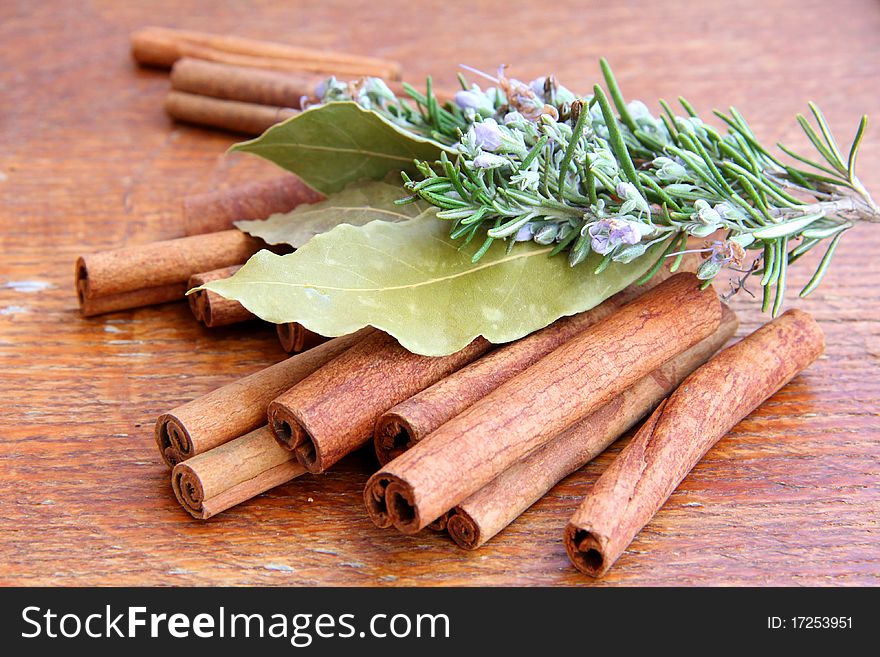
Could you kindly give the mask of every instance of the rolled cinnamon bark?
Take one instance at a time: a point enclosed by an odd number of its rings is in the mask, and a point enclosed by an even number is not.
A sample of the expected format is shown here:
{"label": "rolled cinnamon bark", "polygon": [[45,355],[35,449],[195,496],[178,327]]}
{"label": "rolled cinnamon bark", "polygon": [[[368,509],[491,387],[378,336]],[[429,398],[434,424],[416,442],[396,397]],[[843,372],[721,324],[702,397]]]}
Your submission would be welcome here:
{"label": "rolled cinnamon bark", "polygon": [[391,60],[300,47],[240,37],[158,27],[146,27],[131,34],[131,48],[134,59],[140,64],[169,68],[180,58],[188,57],[254,68],[330,74],[346,77],[373,76],[399,80],[401,72],[401,64]]}
{"label": "rolled cinnamon bark", "polygon": [[[254,319],[256,317],[246,309],[237,301],[228,299],[208,290],[200,289],[190,294],[187,298],[192,312],[196,320],[210,328],[229,325]],[[189,289],[197,288],[208,282],[228,278],[240,269],[240,265],[233,266],[197,274],[190,277],[187,285]]]}
{"label": "rolled cinnamon bark", "polygon": [[313,190],[291,173],[268,180],[248,183],[227,189],[183,198],[182,213],[186,235],[193,235],[228,230],[234,228],[234,222],[242,220],[266,219],[272,214],[291,211],[299,205],[319,202],[325,198],[322,194]]}
{"label": "rolled cinnamon bark", "polygon": [[176,465],[171,476],[173,490],[179,502],[193,517],[204,520],[299,476],[306,472],[290,453],[277,444],[272,433],[266,425],[249,433]]}
{"label": "rolled cinnamon bark", "polygon": [[[75,285],[83,314],[96,314],[106,308],[116,310],[172,300],[171,292],[179,290],[182,298],[186,283],[193,274],[242,263],[261,248],[261,242],[237,230],[220,232],[157,242],[102,252],[80,257],[76,262]],[[105,304],[96,303],[104,298]]]}
{"label": "rolled cinnamon bark", "polygon": [[[176,61],[172,68],[170,79],[174,90],[217,98],[273,106],[301,109],[304,97],[311,102],[317,102],[316,91],[318,85],[327,79],[329,74],[312,74],[254,68],[250,66],[239,66],[186,57]],[[398,96],[406,97],[405,86],[401,83],[386,79],[387,86]],[[435,88],[434,93],[441,103],[453,100],[454,92]],[[356,76],[342,76],[350,78]]]}
{"label": "rolled cinnamon bark", "polygon": [[448,527],[448,522],[452,512],[448,512],[443,514],[436,519],[426,527],[429,530],[437,532],[441,532],[445,531]]}
{"label": "rolled cinnamon bark", "polygon": [[581,417],[592,412],[674,356],[713,333],[720,323],[721,305],[713,289],[700,290],[700,283],[693,274],[678,274],[623,307],[602,322],[582,332],[448,422],[370,478],[365,491],[365,502],[372,519],[381,526],[385,512],[396,528],[405,533],[415,533],[458,504]]}
{"label": "rolled cinnamon bark", "polygon": [[174,284],[156,287],[146,288],[101,297],[87,298],[86,293],[88,284],[86,279],[77,279],[76,284],[81,316],[90,317],[107,313],[160,304],[183,299],[187,289],[186,284]]}
{"label": "rolled cinnamon bark", "polygon": [[712,446],[742,419],[816,359],[824,349],[824,334],[809,314],[795,310],[790,310],[738,343],[728,348],[690,375],[674,393],[658,407],[627,446],[598,479],[565,530],[565,545],[570,559],[579,570],[595,578],[605,574],[634,537],[657,512],[682,480]]}
{"label": "rolled cinnamon bark", "polygon": [[735,313],[724,305],[720,327],[713,334],[658,368],[593,413],[582,419],[494,479],[455,508],[446,522],[449,534],[458,545],[466,549],[477,549],[511,523],[561,480],[593,459],[633,426],[678,386],[685,377],[705,362],[735,334],[738,324]]}
{"label": "rolled cinnamon bark", "polygon": [[[378,420],[374,434],[374,448],[380,464],[388,463],[445,423],[576,335],[610,315],[618,308],[669,278],[673,274],[665,267],[644,285],[629,287],[588,311],[558,320],[549,326],[526,337],[499,348],[392,408]],[[682,271],[695,271],[702,260],[694,255],[682,264]]]}
{"label": "rolled cinnamon bark", "polygon": [[224,386],[159,416],[155,430],[157,446],[166,463],[172,465],[219,446],[265,424],[267,404],[275,398],[371,334],[373,329],[364,329],[354,334],[337,338]]}
{"label": "rolled cinnamon bark", "polygon": [[311,348],[326,341],[327,338],[309,330],[297,323],[293,322],[275,325],[280,344],[283,350],[288,353],[298,353]]}
{"label": "rolled cinnamon bark", "polygon": [[171,84],[174,90],[222,99],[267,105],[300,109],[302,97],[313,97],[316,86],[325,78],[320,76],[310,75],[301,75],[243,67],[189,58],[183,58],[174,63],[170,76]]}
{"label": "rolled cinnamon bark", "polygon": [[253,136],[259,135],[272,126],[297,114],[298,110],[283,107],[271,106],[220,99],[177,91],[170,91],[166,96],[164,107],[169,116],[178,121],[222,129]]}
{"label": "rolled cinnamon bark", "polygon": [[370,440],[377,418],[391,407],[476,359],[491,348],[489,341],[479,338],[463,349],[449,356],[431,357],[414,354],[402,347],[393,337],[377,331],[360,342],[340,357],[288,390],[269,405],[269,422],[280,444],[294,451],[301,464],[312,473],[323,472],[344,456]]}

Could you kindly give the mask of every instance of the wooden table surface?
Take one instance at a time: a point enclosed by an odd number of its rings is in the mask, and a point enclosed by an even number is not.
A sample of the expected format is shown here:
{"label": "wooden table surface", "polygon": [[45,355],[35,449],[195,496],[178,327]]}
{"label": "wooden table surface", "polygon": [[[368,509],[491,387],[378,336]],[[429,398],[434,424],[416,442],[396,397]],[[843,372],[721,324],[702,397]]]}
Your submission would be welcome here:
{"label": "wooden table surface", "polygon": [[[522,80],[553,71],[572,89],[587,91],[598,76],[598,57],[609,57],[627,94],[650,103],[684,94],[701,112],[735,103],[765,140],[805,144],[792,117],[811,99],[820,103],[834,128],[847,140],[863,111],[880,121],[880,5],[872,0],[724,2],[474,2],[334,2],[259,2],[246,9],[236,2],[20,2],[0,4],[0,409],[0,584],[78,585],[301,584],[380,585],[829,585],[880,584],[880,376],[880,228],[861,226],[847,235],[821,288],[807,301],[796,298],[821,254],[811,254],[792,269],[788,303],[814,313],[828,336],[825,355],[712,449],[601,583],[587,579],[570,567],[561,542],[563,526],[589,486],[609,463],[616,448],[568,478],[485,548],[469,554],[434,533],[411,537],[373,527],[362,509],[361,490],[374,465],[368,455],[351,456],[326,476],[301,478],[206,522],[193,521],[175,502],[151,434],[158,413],[282,358],[272,329],[262,325],[209,331],[197,325],[183,303],[83,320],[78,316],[72,283],[74,259],[81,253],[179,236],[179,204],[182,196],[273,174],[272,167],[247,156],[224,156],[235,136],[171,124],[160,108],[168,83],[166,73],[135,68],[128,55],[128,32],[147,24],[185,27],[391,57],[404,61],[408,79],[418,82],[427,73],[450,86],[460,62],[491,71],[504,62]],[[880,194],[880,131],[874,126],[863,144],[860,167],[865,184]],[[766,320],[755,302],[743,295],[735,300],[743,335]]]}

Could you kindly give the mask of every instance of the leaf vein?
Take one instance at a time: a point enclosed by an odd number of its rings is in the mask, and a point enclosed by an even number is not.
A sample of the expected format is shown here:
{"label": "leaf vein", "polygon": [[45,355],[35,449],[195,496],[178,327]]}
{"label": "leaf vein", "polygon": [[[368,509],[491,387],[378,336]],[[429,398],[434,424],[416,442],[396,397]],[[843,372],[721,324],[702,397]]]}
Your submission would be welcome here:
{"label": "leaf vein", "polygon": [[346,292],[385,292],[417,288],[436,284],[474,274],[485,269],[521,259],[549,253],[553,247],[549,247],[530,251],[528,253],[512,254],[495,261],[483,263],[463,271],[415,283],[393,286],[370,288],[339,287],[312,283],[296,283],[284,281],[259,280],[239,281],[230,280],[230,284],[249,285],[273,285],[297,288],[307,288],[319,290]]}

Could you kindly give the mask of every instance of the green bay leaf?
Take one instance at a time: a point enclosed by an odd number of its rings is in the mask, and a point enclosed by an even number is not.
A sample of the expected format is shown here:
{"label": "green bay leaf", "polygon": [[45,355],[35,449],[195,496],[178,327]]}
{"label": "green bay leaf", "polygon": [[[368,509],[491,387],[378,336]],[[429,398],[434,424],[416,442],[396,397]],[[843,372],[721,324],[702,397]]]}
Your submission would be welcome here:
{"label": "green bay leaf", "polygon": [[407,194],[401,185],[382,181],[359,181],[349,185],[343,190],[318,203],[299,206],[290,212],[274,214],[264,220],[239,221],[234,224],[241,230],[270,244],[288,244],[298,249],[316,235],[324,233],[341,224],[360,226],[373,221],[387,221],[396,222],[409,220],[428,212],[430,207],[423,201],[397,206],[394,202]]}
{"label": "green bay leaf", "polygon": [[613,263],[600,274],[593,274],[602,257],[593,254],[573,269],[564,257],[548,257],[551,248],[529,243],[518,244],[507,254],[504,243],[496,242],[476,265],[470,261],[477,244],[462,249],[448,237],[448,223],[436,219],[432,213],[401,223],[375,221],[360,227],[341,225],[310,240],[298,251],[281,257],[265,250],[256,254],[233,277],[208,283],[205,288],[241,302],[251,312],[272,323],[297,322],[324,336],[339,336],[370,325],[392,334],[405,347],[415,353],[437,356],[453,353],[481,335],[496,344],[516,340],[562,317],[587,310],[630,284],[647,271],[665,245],[656,245],[643,257],[629,264]]}
{"label": "green bay leaf", "polygon": [[415,135],[396,126],[377,113],[365,109],[353,102],[333,102],[311,108],[270,128],[260,137],[234,145],[230,150],[256,154],[296,174],[311,187],[325,194],[341,191],[349,183],[363,179],[382,179],[391,171],[415,171],[414,160],[433,161],[439,158],[441,151],[449,149],[438,143]]}

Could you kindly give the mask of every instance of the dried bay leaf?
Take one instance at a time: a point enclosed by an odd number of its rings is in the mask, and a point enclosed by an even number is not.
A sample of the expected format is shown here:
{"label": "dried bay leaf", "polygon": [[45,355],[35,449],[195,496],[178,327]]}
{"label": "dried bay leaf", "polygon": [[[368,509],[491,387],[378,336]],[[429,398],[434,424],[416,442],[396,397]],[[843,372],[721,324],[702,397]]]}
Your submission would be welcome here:
{"label": "dried bay leaf", "polygon": [[204,287],[240,302],[249,310],[270,323],[297,322],[327,337],[348,334],[368,324],[387,332],[413,353],[436,356],[454,353],[480,335],[495,343],[513,341],[545,326],[560,317],[588,310],[645,274],[664,245],[654,247],[648,256],[629,264],[612,263],[599,275],[593,273],[602,258],[594,254],[572,269],[564,257],[548,257],[551,248],[529,243],[518,244],[508,255],[504,243],[496,242],[476,265],[470,259],[478,244],[462,248],[448,237],[448,224],[430,214],[400,223],[375,221],[360,227],[342,225],[315,237],[293,254],[279,256],[265,250],[258,253],[231,278],[210,282]]}
{"label": "dried bay leaf", "polygon": [[234,224],[241,230],[270,244],[288,244],[296,248],[303,246],[312,237],[324,233],[341,224],[360,226],[375,220],[398,222],[411,219],[429,211],[430,206],[422,201],[405,205],[395,205],[395,201],[407,195],[401,185],[382,181],[359,181],[349,185],[343,190],[330,196],[327,200],[312,204],[302,205],[289,212],[274,214],[264,220],[239,221]]}
{"label": "dried bay leaf", "polygon": [[333,102],[311,108],[270,128],[260,137],[234,145],[230,150],[256,154],[296,174],[311,187],[327,195],[341,190],[350,183],[362,179],[382,179],[391,171],[415,171],[414,160],[431,161],[437,160],[443,150],[454,152],[436,142],[414,135],[396,126],[377,113],[362,108],[354,102]]}

